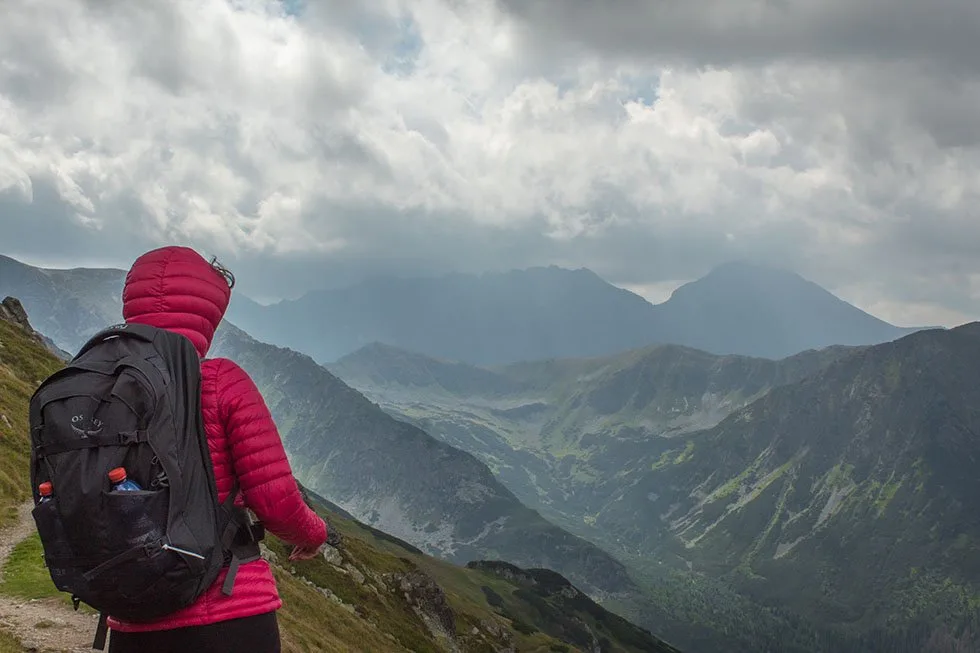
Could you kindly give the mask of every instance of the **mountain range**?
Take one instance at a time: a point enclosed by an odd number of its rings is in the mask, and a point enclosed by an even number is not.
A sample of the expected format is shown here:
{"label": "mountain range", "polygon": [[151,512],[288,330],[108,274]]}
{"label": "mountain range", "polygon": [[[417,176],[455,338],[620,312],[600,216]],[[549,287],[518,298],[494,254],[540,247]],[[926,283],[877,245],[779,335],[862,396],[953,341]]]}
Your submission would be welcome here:
{"label": "mountain range", "polygon": [[[454,302],[420,291],[425,309],[394,322],[376,293],[330,316],[310,304],[300,331],[316,324],[325,343],[342,332],[350,349],[325,369],[315,341],[288,349],[273,320],[263,337],[237,321],[250,311],[267,316],[316,296],[264,308],[238,294],[212,352],[238,360],[256,378],[279,424],[300,480],[369,527],[389,532],[423,551],[459,562],[480,558],[555,569],[610,609],[689,651],[841,651],[958,653],[980,643],[978,573],[973,565],[976,508],[967,469],[977,456],[969,360],[975,353],[976,324],[949,330],[902,330],[882,323],[789,273],[741,264],[720,268],[657,307],[589,273],[547,268],[480,277],[455,276]],[[24,305],[42,331],[50,324],[55,345],[71,352],[97,327],[117,320],[122,274],[82,270],[78,282],[0,259],[0,293],[19,294],[12,278],[27,290]],[[630,345],[631,314],[659,313],[679,296],[705,329],[686,328],[688,341],[662,343],[643,327]],[[779,347],[754,355],[700,349],[693,344],[729,328],[746,351],[760,332]],[[819,297],[814,315],[833,318],[810,329],[794,325],[788,298]],[[729,301],[735,294],[711,289],[752,286],[740,274],[789,279],[788,285],[756,283],[756,305]],[[477,336],[467,331],[482,313],[457,309],[470,293],[472,306],[523,307],[499,316],[490,310]],[[474,340],[486,343],[482,362],[443,354]],[[395,337],[371,337],[382,327],[432,345],[413,352]],[[403,296],[430,281],[388,279],[377,284],[404,283]],[[548,331],[563,322],[578,329],[561,337]],[[299,323],[302,313],[285,311],[279,324]],[[497,295],[479,290],[488,278],[498,285]],[[779,319],[761,319],[768,301]],[[536,295],[551,311],[534,311]],[[19,278],[5,272],[20,265]],[[357,322],[372,307],[371,320]]]}
{"label": "mountain range", "polygon": [[[775,361],[737,356],[720,356],[679,346],[653,346],[608,357],[547,361],[481,368],[373,344],[329,367],[392,414],[482,458],[519,497],[549,518],[617,555],[667,610],[667,637],[693,650],[718,644],[683,630],[683,614],[719,633],[767,619],[757,608],[785,611],[785,620],[759,628],[780,637],[760,633],[743,650],[758,650],[781,640],[781,650],[893,651],[904,650],[973,650],[980,642],[976,611],[980,604],[980,519],[977,515],[980,449],[980,374],[973,363],[980,354],[980,323],[949,330],[927,330],[874,346],[826,348]],[[802,615],[810,625],[791,626]]]}
{"label": "mountain range", "polygon": [[[893,326],[857,308],[792,272],[743,262],[720,265],[702,278],[679,287],[665,303],[654,305],[632,292],[613,286],[588,269],[534,268],[479,276],[455,274],[431,278],[378,277],[344,288],[309,292],[299,298],[262,306],[236,290],[227,314],[228,320],[260,340],[310,354],[318,363],[330,363],[369,344],[379,342],[437,357],[484,365],[555,358],[598,356],[653,344],[678,344],[714,353],[777,358],[834,345],[865,345],[889,341],[920,329]],[[110,315],[118,315],[125,271],[114,269],[53,270],[34,267],[0,255],[0,294],[20,297],[41,329],[63,349],[72,351]]]}
{"label": "mountain range", "polygon": [[377,278],[343,289],[318,291],[267,306],[243,302],[228,312],[230,319],[256,337],[310,354],[320,363],[329,363],[375,341],[441,358],[486,365],[553,358],[599,356],[656,343],[680,344],[714,353],[779,358],[832,345],[862,345],[889,341],[916,330],[893,326],[854,307],[792,272],[739,262],[719,266],[703,278],[679,287],[667,301],[657,306],[631,292],[611,285],[587,269],[538,268],[477,276],[459,274],[427,279]]}

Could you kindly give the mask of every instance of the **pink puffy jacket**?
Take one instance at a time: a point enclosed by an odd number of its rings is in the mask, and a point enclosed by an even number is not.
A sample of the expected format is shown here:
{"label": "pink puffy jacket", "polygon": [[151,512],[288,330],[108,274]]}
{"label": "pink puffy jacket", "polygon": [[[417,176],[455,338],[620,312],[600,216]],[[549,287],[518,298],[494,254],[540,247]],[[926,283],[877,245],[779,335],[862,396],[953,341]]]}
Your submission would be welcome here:
{"label": "pink puffy jacket", "polygon": [[[230,359],[204,359],[231,297],[227,281],[195,251],[184,247],[166,247],[148,252],[136,260],[126,278],[123,296],[123,316],[127,322],[144,323],[188,336],[202,358],[202,409],[219,497],[223,501],[231,490],[234,474],[239,479],[240,493],[235,503],[252,509],[270,532],[289,543],[314,548],[326,542],[326,524],[303,501],[291,471],[278,431],[261,394],[248,374]],[[147,631],[208,624],[278,610],[282,605],[269,564],[261,559],[240,566],[231,597],[220,593],[227,569],[222,570],[215,582],[193,605],[151,623],[128,623],[109,617],[108,627],[121,631]]]}

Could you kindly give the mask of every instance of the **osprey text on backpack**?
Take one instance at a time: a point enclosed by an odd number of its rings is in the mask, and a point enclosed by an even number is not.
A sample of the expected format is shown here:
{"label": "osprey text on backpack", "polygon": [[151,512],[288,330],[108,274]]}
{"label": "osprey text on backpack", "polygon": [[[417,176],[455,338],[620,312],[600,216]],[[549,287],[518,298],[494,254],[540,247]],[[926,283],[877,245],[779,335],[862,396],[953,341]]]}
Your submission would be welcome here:
{"label": "osprey text on backpack", "polygon": [[[108,616],[135,622],[156,619],[191,604],[212,584],[225,564],[230,566],[222,591],[230,595],[239,563],[258,559],[262,527],[252,523],[246,510],[233,506],[238,484],[220,505],[202,417],[200,359],[190,340],[179,334],[142,324],[118,324],[94,335],[68,364],[42,382],[30,400],[31,478],[35,503],[33,513],[50,576],[57,589],[71,593],[76,609],[81,601],[102,612],[92,648],[104,649]],[[109,473],[121,467],[143,489],[136,491],[115,491]]]}

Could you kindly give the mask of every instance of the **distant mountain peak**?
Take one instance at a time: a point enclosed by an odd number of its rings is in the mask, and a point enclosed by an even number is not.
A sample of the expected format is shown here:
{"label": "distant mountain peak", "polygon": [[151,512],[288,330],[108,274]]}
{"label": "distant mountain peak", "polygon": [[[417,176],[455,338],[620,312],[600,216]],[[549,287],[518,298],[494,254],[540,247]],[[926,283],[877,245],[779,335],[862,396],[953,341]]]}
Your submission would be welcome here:
{"label": "distant mountain peak", "polygon": [[766,263],[752,259],[732,259],[719,264],[712,268],[706,276],[710,276],[714,274],[746,271],[773,272],[792,275],[799,276],[796,272],[786,268]]}
{"label": "distant mountain peak", "polygon": [[715,267],[702,277],[679,287],[675,292],[682,294],[696,288],[721,285],[748,290],[753,290],[760,284],[770,287],[778,285],[788,290],[808,290],[830,296],[839,301],[831,292],[793,270],[750,260],[739,259],[726,262]]}

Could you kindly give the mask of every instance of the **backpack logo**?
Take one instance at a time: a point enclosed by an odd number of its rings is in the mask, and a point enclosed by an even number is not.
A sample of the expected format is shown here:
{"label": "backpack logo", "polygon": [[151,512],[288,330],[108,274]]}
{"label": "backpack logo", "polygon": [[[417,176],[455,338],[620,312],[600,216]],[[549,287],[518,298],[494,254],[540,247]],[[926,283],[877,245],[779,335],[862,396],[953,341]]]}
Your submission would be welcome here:
{"label": "backpack logo", "polygon": [[81,437],[85,438],[96,435],[102,432],[103,426],[103,422],[97,418],[88,419],[82,414],[78,415],[74,415],[71,419],[71,427],[72,431]]}

